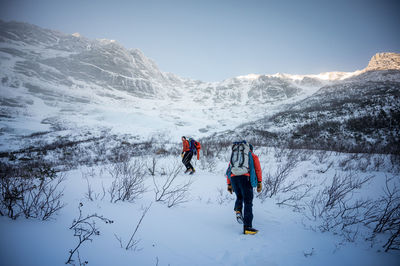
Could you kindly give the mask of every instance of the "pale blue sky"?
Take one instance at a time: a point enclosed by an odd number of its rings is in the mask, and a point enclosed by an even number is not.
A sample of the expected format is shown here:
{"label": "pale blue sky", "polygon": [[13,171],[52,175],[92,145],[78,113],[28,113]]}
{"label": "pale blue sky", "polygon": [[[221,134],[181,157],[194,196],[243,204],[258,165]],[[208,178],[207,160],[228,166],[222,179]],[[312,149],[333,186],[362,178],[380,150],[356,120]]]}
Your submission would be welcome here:
{"label": "pale blue sky", "polygon": [[143,51],[146,56],[154,60],[162,71],[171,72],[183,77],[208,81],[220,81],[227,78],[251,73],[260,74],[288,73],[295,74],[315,74],[328,71],[352,71],[364,68],[371,56],[378,52],[400,52],[400,0],[340,0],[333,1],[316,0],[278,1],[232,0],[196,1],[186,0],[142,1],[42,0],[0,0],[0,19],[7,21],[13,20],[25,22],[71,34],[77,32],[91,39],[101,38],[114,39],[127,48],[137,48]]}

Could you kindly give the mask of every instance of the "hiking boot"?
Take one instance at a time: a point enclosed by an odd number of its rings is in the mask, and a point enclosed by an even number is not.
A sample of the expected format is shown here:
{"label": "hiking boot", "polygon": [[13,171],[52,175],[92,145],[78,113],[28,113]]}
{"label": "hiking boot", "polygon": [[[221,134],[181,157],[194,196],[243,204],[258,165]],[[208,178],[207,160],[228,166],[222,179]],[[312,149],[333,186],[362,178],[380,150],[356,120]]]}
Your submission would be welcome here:
{"label": "hiking boot", "polygon": [[190,169],[186,169],[184,173],[186,174],[187,173],[192,170]]}
{"label": "hiking boot", "polygon": [[236,212],[236,217],[237,221],[239,224],[243,224],[243,217],[241,211],[236,211],[235,214]]}
{"label": "hiking boot", "polygon": [[252,235],[256,234],[258,231],[258,230],[253,228],[249,226],[244,226],[243,229],[243,234],[247,234]]}
{"label": "hiking boot", "polygon": [[195,173],[195,169],[192,169],[190,173],[188,174],[193,175],[191,174]]}

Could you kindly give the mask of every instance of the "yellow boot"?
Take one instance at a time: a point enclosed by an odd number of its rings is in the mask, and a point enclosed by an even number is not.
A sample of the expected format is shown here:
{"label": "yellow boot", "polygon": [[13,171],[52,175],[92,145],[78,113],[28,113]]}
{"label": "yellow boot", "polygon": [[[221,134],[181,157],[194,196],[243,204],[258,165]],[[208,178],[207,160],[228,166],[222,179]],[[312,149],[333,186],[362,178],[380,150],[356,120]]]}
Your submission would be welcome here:
{"label": "yellow boot", "polygon": [[245,234],[253,235],[255,234],[259,231],[258,230],[253,228],[249,226],[244,226],[243,229],[244,227],[243,232]]}

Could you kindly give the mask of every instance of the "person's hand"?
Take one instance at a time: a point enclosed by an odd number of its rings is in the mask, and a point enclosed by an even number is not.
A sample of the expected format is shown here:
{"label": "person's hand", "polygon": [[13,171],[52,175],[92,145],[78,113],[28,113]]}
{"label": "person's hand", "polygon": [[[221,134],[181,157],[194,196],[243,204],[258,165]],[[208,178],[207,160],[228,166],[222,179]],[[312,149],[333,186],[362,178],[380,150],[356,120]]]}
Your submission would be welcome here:
{"label": "person's hand", "polygon": [[257,187],[257,191],[259,194],[262,190],[262,183],[260,182],[258,182]]}
{"label": "person's hand", "polygon": [[229,183],[227,189],[230,194],[232,194],[233,190],[231,183],[230,185]]}
{"label": "person's hand", "polygon": [[181,153],[181,157],[183,158],[184,157],[184,153]]}

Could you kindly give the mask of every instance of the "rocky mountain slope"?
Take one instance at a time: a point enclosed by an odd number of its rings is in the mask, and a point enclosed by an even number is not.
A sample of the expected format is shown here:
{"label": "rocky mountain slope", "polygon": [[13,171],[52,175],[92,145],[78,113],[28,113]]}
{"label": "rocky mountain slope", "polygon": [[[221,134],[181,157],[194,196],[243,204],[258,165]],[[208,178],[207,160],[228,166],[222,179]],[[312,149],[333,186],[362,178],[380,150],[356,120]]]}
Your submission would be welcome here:
{"label": "rocky mountain slope", "polygon": [[365,69],[365,71],[384,70],[400,70],[400,54],[394,53],[378,53],[372,57],[368,65]]}
{"label": "rocky mountain slope", "polygon": [[184,134],[199,135],[234,127],[246,121],[257,119],[274,110],[283,102],[292,101],[310,94],[327,81],[316,77],[295,77],[288,75],[257,75],[233,78],[221,82],[211,83],[185,79],[159,70],[156,64],[137,49],[127,49],[113,40],[90,40],[78,34],[70,35],[24,23],[0,21],[0,71],[1,87],[0,100],[2,104],[0,108],[0,136],[3,149],[8,147],[3,143],[18,142],[19,137],[42,132],[49,132],[87,128],[91,131],[96,128],[109,129],[117,133],[127,133],[143,136],[159,132],[176,134],[173,138]]}
{"label": "rocky mountain slope", "polygon": [[290,105],[284,110],[254,122],[243,125],[229,134],[216,135],[212,138],[220,138],[224,135],[229,135],[235,138],[242,138],[250,135],[253,142],[284,145],[293,148],[322,149],[351,152],[363,152],[400,154],[400,73],[399,54],[392,53],[376,54],[365,69],[359,72],[360,74],[343,80],[335,84],[324,86],[308,98]]}
{"label": "rocky mountain slope", "polygon": [[[282,124],[271,125],[265,122],[271,117],[308,105],[312,102],[322,102],[331,101],[327,95],[329,90],[340,91],[346,96],[348,88],[355,86],[372,90],[377,86],[386,93],[386,83],[391,82],[388,86],[396,91],[399,79],[397,74],[399,54],[376,54],[366,69],[354,72],[333,72],[316,75],[292,75],[286,74],[241,76],[214,83],[186,79],[162,71],[138,49],[127,49],[113,40],[90,40],[78,34],[70,35],[24,23],[0,21],[0,150],[9,150],[22,145],[21,140],[29,145],[30,140],[26,136],[48,136],[98,134],[107,131],[117,134],[127,133],[143,140],[152,135],[164,135],[171,139],[178,139],[180,135],[205,136],[219,132],[226,132],[244,123],[268,132]],[[288,124],[281,128],[285,134],[289,134],[286,129],[307,124],[303,122]],[[389,106],[396,107],[397,95],[388,93]],[[347,98],[358,97],[357,92],[347,94]]]}

